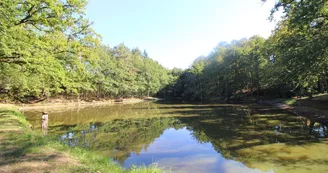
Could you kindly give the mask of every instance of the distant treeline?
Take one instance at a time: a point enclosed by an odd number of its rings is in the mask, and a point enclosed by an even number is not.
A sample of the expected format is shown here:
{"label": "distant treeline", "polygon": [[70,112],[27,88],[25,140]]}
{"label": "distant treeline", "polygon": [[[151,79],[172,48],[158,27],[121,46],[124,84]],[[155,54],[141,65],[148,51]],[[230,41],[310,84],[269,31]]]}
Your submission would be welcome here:
{"label": "distant treeline", "polygon": [[267,40],[257,36],[247,39],[243,39],[229,43],[222,42],[207,56],[197,58],[188,70],[182,71],[177,69],[173,70],[173,75],[178,77],[177,81],[164,89],[170,94],[168,95],[175,97],[181,97],[185,99],[207,99],[215,97],[222,100],[233,99],[244,99],[245,96],[265,96],[274,97],[311,96],[316,93],[328,92],[328,1],[324,0],[292,0],[288,1],[284,0],[280,0],[272,10],[271,19],[273,19],[274,13],[279,9],[284,12],[282,19],[277,25],[271,36]]}
{"label": "distant treeline", "polygon": [[177,69],[168,70],[150,58],[145,51],[141,52],[138,48],[130,49],[122,44],[112,48],[102,44],[99,35],[92,30],[91,24],[85,17],[86,0],[76,1],[42,0],[1,0],[0,5],[0,93],[1,99],[25,101],[42,99],[59,95],[87,98],[105,98],[137,97],[152,95],[178,97],[186,99],[207,99],[214,97],[224,100],[242,98],[246,95],[258,95],[276,97],[288,97],[298,95],[309,95],[328,91],[328,2],[324,0],[311,0],[293,1],[279,0],[273,9],[271,19],[278,9],[283,10],[283,16],[270,37],[266,40],[258,36],[229,43],[222,42],[207,56],[197,58],[190,68],[185,70]]}

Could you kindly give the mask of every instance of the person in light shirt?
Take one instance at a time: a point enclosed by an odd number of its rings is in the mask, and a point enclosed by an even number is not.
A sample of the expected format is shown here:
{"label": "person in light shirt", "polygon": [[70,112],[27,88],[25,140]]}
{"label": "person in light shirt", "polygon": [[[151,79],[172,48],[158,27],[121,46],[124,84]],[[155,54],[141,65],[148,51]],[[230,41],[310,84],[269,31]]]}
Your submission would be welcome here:
{"label": "person in light shirt", "polygon": [[48,113],[44,112],[42,112],[42,130],[43,136],[47,135],[48,123]]}

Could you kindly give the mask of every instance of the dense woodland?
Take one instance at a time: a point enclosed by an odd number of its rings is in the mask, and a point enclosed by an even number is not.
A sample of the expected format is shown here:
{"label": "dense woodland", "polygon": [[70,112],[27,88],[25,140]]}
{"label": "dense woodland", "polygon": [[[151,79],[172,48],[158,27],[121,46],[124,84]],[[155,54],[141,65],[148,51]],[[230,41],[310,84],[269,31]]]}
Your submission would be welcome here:
{"label": "dense woodland", "polygon": [[0,96],[3,100],[22,101],[39,100],[60,95],[84,98],[108,98],[139,97],[152,95],[177,97],[185,99],[201,99],[218,98],[223,100],[244,98],[246,96],[258,96],[285,97],[305,95],[310,96],[328,91],[328,0],[279,0],[271,13],[271,21],[276,11],[283,11],[283,15],[272,34],[267,40],[257,36],[228,43],[224,42],[219,43],[209,55],[197,58],[187,70],[175,69],[169,70],[150,58],[145,51],[141,51],[137,48],[131,49],[122,44],[114,47],[109,47],[101,43],[101,36],[91,29],[92,23],[86,19],[85,14],[86,0],[1,0],[0,6]]}
{"label": "dense woodland", "polygon": [[52,0],[5,0],[0,2],[0,30],[1,34],[0,47],[0,88],[2,95],[14,100],[25,101],[46,98],[59,95],[87,97],[126,97],[152,95],[159,91],[162,87],[168,84],[169,79],[167,70],[149,57],[145,51],[141,52],[138,48],[130,49],[122,44],[112,48],[101,44],[101,37],[91,29],[91,24],[85,17],[85,13],[86,0],[70,0],[66,1]]}
{"label": "dense woodland", "polygon": [[279,10],[283,11],[283,15],[281,20],[277,25],[271,36],[267,39],[256,36],[246,39],[237,40],[230,43],[222,42],[207,56],[197,58],[188,70],[183,71],[174,69],[173,74],[179,77],[175,84],[167,87],[173,96],[186,98],[203,99],[216,97],[222,100],[235,99],[243,99],[247,96],[288,97],[295,96],[311,96],[316,93],[328,92],[328,0],[280,0],[273,9],[271,13],[271,21],[275,13]]}

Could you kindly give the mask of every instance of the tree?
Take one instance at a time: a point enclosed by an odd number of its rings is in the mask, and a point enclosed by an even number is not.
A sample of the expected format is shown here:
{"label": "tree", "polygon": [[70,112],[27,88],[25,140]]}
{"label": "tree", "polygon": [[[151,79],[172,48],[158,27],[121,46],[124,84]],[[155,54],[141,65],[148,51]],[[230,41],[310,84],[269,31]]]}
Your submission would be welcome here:
{"label": "tree", "polygon": [[91,27],[91,23],[85,17],[85,8],[87,1],[68,0],[64,1],[56,0],[43,0],[39,1],[33,0],[4,0],[0,2],[0,32],[2,36],[0,40],[0,91],[3,92],[10,98],[21,101],[37,100],[44,99],[51,96],[64,95],[83,96],[83,98],[95,97],[122,97],[141,96],[146,94],[144,93],[154,94],[168,83],[167,70],[156,62],[149,58],[145,50],[143,53],[137,48],[131,50],[123,44],[111,48],[101,45],[99,40],[99,35],[94,32]]}
{"label": "tree", "polygon": [[280,0],[276,5],[272,12],[273,15],[279,8],[282,8],[284,14],[283,19],[280,23],[271,39],[275,46],[273,51],[276,53],[276,64],[284,70],[281,74],[284,80],[294,83],[294,87],[293,90],[301,89],[311,96],[318,83],[326,83],[321,81],[326,81],[327,73],[327,67],[328,55],[327,51],[328,43],[328,19],[328,2],[324,0],[311,1],[311,0],[294,1]]}

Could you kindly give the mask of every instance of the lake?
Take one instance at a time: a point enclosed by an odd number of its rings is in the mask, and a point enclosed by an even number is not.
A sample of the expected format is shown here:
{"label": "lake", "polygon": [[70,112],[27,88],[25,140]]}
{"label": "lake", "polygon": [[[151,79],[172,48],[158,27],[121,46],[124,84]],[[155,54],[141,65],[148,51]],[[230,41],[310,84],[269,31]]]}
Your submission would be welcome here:
{"label": "lake", "polygon": [[[281,173],[286,172],[328,172],[328,138],[328,126],[289,113],[283,110],[268,106],[251,105],[215,104],[176,104],[144,102],[135,104],[124,104],[56,110],[48,109],[49,117],[49,124],[48,135],[53,135],[66,144],[72,146],[77,146],[91,150],[107,157],[127,168],[133,165],[145,165],[156,164],[165,170],[176,172],[221,172],[225,173],[244,172],[248,173],[273,172]],[[44,110],[24,111],[25,115],[36,131],[41,132],[41,116],[39,112]]]}

